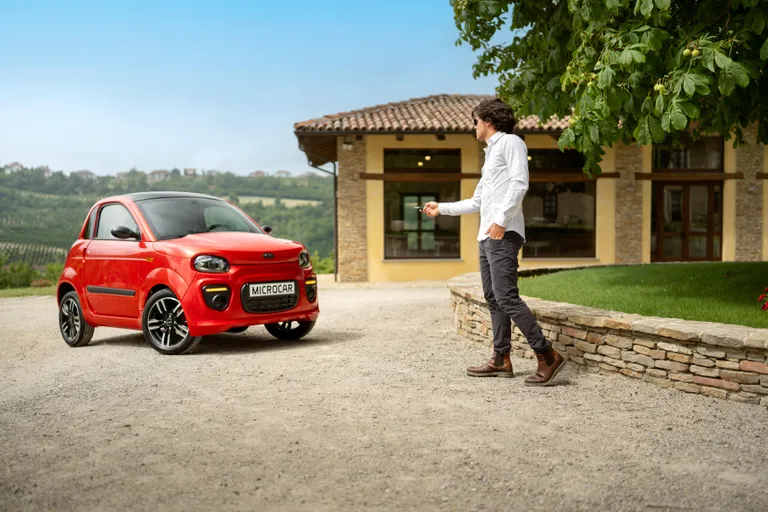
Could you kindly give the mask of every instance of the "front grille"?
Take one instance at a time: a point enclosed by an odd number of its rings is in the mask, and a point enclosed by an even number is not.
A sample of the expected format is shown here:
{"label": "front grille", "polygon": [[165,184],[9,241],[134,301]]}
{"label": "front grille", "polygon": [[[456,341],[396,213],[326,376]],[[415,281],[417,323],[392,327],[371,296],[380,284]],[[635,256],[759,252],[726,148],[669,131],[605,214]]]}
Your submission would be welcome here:
{"label": "front grille", "polygon": [[241,288],[241,301],[244,310],[249,313],[270,313],[288,310],[297,306],[299,301],[298,286],[293,286],[297,293],[290,295],[286,295],[262,297],[251,298],[248,294],[248,283]]}

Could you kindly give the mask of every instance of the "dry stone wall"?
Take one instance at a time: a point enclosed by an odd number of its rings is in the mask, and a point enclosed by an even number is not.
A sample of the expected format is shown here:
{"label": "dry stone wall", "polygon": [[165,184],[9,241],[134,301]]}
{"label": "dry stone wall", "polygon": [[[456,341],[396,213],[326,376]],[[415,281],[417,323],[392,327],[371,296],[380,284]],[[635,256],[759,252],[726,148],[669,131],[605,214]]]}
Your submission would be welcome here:
{"label": "dry stone wall", "polygon": [[[641,380],[667,388],[745,403],[768,406],[768,330],[706,322],[696,322],[613,312],[592,308],[531,298],[525,298],[554,348],[572,363],[589,372],[607,372]],[[492,331],[490,315],[483,295],[478,272],[460,276],[448,282],[451,291],[454,325],[460,335],[468,339],[491,347]],[[513,327],[512,353],[520,358],[534,356],[518,329]]]}

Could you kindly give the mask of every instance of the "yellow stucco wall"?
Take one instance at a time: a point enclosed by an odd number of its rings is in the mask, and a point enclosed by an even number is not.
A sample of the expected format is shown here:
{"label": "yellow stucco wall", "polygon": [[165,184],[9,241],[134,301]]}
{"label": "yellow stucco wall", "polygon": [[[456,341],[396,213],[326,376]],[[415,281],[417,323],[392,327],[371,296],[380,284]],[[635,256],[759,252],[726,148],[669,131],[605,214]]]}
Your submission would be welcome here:
{"label": "yellow stucco wall", "polygon": [[[384,260],[384,181],[370,180],[366,183],[367,193],[367,207],[368,275],[371,282],[391,281],[436,280],[447,279],[466,272],[475,272],[479,270],[478,253],[476,238],[479,227],[479,214],[463,215],[460,224],[460,258],[456,260]],[[394,135],[375,135],[366,137],[367,147],[367,173],[383,173],[384,149],[461,149],[462,169],[463,173],[480,173],[480,159],[479,154],[482,150],[475,139],[470,135],[446,135],[445,140],[440,141],[433,135],[406,135],[402,141],[397,141]],[[466,179],[461,181],[460,192],[462,198],[470,198],[477,184],[478,179]]]}
{"label": "yellow stucco wall", "polygon": [[[723,189],[723,205],[722,220],[723,224],[722,257],[722,261],[735,261],[736,251],[736,184],[735,180],[724,180]],[[724,173],[736,173],[736,153],[733,147],[733,139],[724,142]]]}
{"label": "yellow stucco wall", "polygon": [[[642,198],[643,202],[642,215],[642,263],[651,263],[651,231],[652,181],[648,180],[641,181],[642,191]],[[652,172],[652,145],[643,146],[643,172],[648,173]]]}
{"label": "yellow stucco wall", "polygon": [[[462,216],[460,225],[461,247],[459,260],[384,260],[384,181],[368,180],[366,184],[367,200],[366,208],[368,256],[368,277],[371,282],[420,280],[425,279],[443,280],[466,272],[475,272],[479,270],[478,258],[477,233],[479,226],[479,214]],[[433,135],[407,135],[399,142],[394,135],[374,135],[366,137],[366,173],[383,174],[384,149],[461,149],[463,173],[480,173],[483,149],[471,135],[447,135],[442,142]],[[614,263],[615,259],[615,178],[597,180],[596,205],[596,258],[580,259],[524,258],[520,254],[520,268],[530,268],[560,266],[579,266]],[[557,140],[548,135],[527,135],[525,139],[528,149],[557,149]],[[462,199],[471,197],[477,184],[477,179],[461,180],[460,191]],[[608,148],[602,164],[603,172],[615,172],[615,161],[613,149]]]}
{"label": "yellow stucco wall", "polygon": [[[615,223],[616,205],[615,178],[605,178],[597,180],[596,195],[597,206],[596,217],[596,255],[601,264],[615,263]],[[601,162],[601,169],[603,173],[615,172],[615,148],[605,148],[606,153]]]}
{"label": "yellow stucco wall", "polygon": [[[764,261],[768,261],[768,180],[763,180],[763,187],[763,241],[762,258]],[[764,146],[763,169],[763,173],[768,173],[768,145]]]}

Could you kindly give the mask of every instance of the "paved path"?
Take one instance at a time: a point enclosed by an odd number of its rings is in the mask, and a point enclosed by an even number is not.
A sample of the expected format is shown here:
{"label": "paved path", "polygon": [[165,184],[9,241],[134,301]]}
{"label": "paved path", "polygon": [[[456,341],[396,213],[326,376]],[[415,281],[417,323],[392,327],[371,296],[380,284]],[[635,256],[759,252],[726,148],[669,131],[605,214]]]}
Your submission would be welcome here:
{"label": "paved path", "polygon": [[289,343],[274,340],[260,327],[242,334],[205,338],[194,355],[161,357],[132,332],[98,328],[91,346],[71,350],[58,336],[54,298],[0,300],[0,470],[0,510],[458,510],[712,510],[768,510],[768,411],[762,408],[671,391],[620,377],[563,372],[560,387],[527,389],[522,379],[533,370],[533,361],[514,360],[518,379],[474,379],[464,376],[464,367],[485,360],[488,349],[468,345],[452,333],[449,294],[445,287],[364,287],[329,285],[321,291],[321,319],[307,340]]}

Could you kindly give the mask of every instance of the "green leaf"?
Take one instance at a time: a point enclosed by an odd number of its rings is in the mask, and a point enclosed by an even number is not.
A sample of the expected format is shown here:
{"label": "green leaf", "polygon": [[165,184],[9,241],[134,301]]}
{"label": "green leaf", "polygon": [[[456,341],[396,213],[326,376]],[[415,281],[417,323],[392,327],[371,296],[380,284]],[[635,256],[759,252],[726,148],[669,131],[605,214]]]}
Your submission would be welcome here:
{"label": "green leaf", "polygon": [[671,123],[673,128],[677,130],[681,130],[685,128],[687,124],[687,119],[685,114],[679,104],[675,102],[671,105],[670,109]]}
{"label": "green leaf", "polygon": [[758,9],[753,9],[750,13],[751,18],[752,16],[751,30],[758,35],[761,34],[765,27],[765,20],[762,12]]}
{"label": "green leaf", "polygon": [[612,83],[615,73],[610,66],[606,66],[598,75],[598,88],[603,89],[608,88]]}
{"label": "green leaf", "polygon": [[700,108],[696,104],[691,102],[686,101],[684,102],[680,102],[679,105],[687,117],[691,119],[695,119],[699,117],[700,113]]}
{"label": "green leaf", "polygon": [[731,94],[736,84],[735,77],[728,74],[727,70],[721,70],[718,76],[718,89],[722,95],[727,96]]}
{"label": "green leaf", "polygon": [[661,119],[661,124],[664,131],[668,132],[670,131],[671,123],[671,117],[670,110],[667,110],[663,115]]}
{"label": "green leaf", "polygon": [[710,88],[706,85],[697,84],[696,87],[696,93],[702,96],[706,96],[710,94]]}
{"label": "green leaf", "polygon": [[671,3],[671,0],[655,0],[656,6],[662,11],[668,11],[670,7]]}
{"label": "green leaf", "polygon": [[638,63],[644,63],[646,60],[646,55],[641,52],[637,50],[630,50],[633,60]]}
{"label": "green leaf", "polygon": [[605,5],[607,9],[615,12],[616,11],[622,6],[622,4],[621,0],[605,0]]}
{"label": "green leaf", "polygon": [[659,94],[656,99],[655,104],[655,112],[659,115],[661,115],[664,111],[664,104],[665,106],[664,96],[661,94]]}
{"label": "green leaf", "polygon": [[597,124],[592,124],[589,129],[589,131],[590,137],[595,144],[600,145],[601,143],[599,132],[599,128],[598,128]]}
{"label": "green leaf", "polygon": [[619,96],[611,91],[606,91],[606,102],[611,111],[615,111],[621,109],[622,104]]}
{"label": "green leaf", "polygon": [[689,73],[685,73],[682,80],[684,90],[689,97],[695,93],[696,89],[696,84],[694,80]]}
{"label": "green leaf", "polygon": [[715,52],[712,48],[706,47],[703,50],[702,58],[704,66],[712,72],[715,72]]}
{"label": "green leaf", "polygon": [[653,9],[653,0],[637,0],[634,11],[636,15],[638,11],[641,12],[644,17],[648,17],[651,13]]}
{"label": "green leaf", "polygon": [[715,62],[720,69],[726,69],[732,61],[732,59],[721,52],[717,51],[715,53]]}
{"label": "green leaf", "polygon": [[763,60],[768,60],[768,39],[766,39],[766,40],[763,44],[760,50],[760,58]]}
{"label": "green leaf", "polygon": [[621,52],[619,59],[619,64],[624,67],[631,65],[633,63],[633,59],[632,50],[626,49]]}
{"label": "green leaf", "polygon": [[567,147],[572,147],[575,141],[575,134],[570,127],[563,131],[558,141],[558,148],[562,151]]}
{"label": "green leaf", "polygon": [[644,114],[650,113],[653,107],[653,101],[651,97],[652,96],[647,96],[643,102],[641,108],[641,112]]}
{"label": "green leaf", "polygon": [[732,61],[730,65],[726,70],[733,75],[735,79],[739,86],[745,87],[749,85],[750,79],[749,75],[744,67],[740,64]]}
{"label": "green leaf", "polygon": [[667,135],[660,122],[657,118],[653,117],[649,117],[649,126],[653,142],[658,144],[664,141]]}
{"label": "green leaf", "polygon": [[652,143],[652,137],[650,127],[649,119],[646,115],[640,122],[636,128],[633,135],[640,145],[647,145]]}

